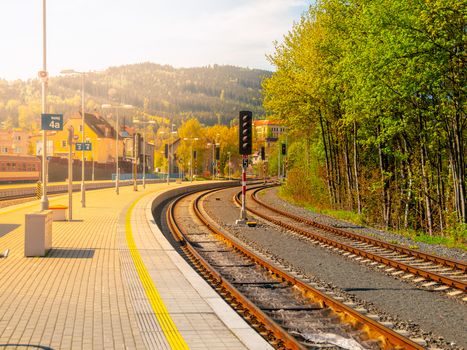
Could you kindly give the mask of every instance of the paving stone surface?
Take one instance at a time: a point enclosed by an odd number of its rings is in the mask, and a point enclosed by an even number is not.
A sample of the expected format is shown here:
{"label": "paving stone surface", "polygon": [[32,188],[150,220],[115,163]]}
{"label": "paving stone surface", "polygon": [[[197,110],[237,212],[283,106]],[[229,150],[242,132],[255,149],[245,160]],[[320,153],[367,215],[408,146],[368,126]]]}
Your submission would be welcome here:
{"label": "paving stone surface", "polygon": [[[131,203],[143,195],[142,191],[134,192],[132,187],[122,187],[117,197],[113,188],[86,192],[86,208],[81,208],[80,193],[73,194],[73,221],[53,222],[53,248],[46,257],[24,258],[24,214],[39,210],[39,201],[0,209],[0,252],[9,249],[9,257],[0,259],[0,348],[17,349],[31,346],[47,349],[159,349],[168,348],[160,327],[150,309],[122,237],[125,212]],[[161,287],[161,294],[182,333],[195,348],[240,348],[241,343],[192,289],[179,271],[164,270],[161,266],[168,262],[166,254],[157,255],[161,248],[154,240],[146,240],[144,235],[153,234],[146,221],[145,207],[150,199],[148,195],[136,206],[132,223],[137,245],[157,288]],[[49,197],[50,205],[68,203],[67,196]],[[147,185],[144,193],[156,192],[166,188],[163,184]],[[188,307],[194,315],[189,317]]]}

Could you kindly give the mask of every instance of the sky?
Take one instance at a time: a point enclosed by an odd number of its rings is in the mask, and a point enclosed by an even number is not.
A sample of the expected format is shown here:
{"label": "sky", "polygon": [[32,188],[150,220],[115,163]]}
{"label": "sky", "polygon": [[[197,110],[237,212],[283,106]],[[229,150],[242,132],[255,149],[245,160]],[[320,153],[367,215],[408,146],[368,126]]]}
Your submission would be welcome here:
{"label": "sky", "polygon": [[[47,0],[47,70],[53,77],[65,68],[83,72],[103,70],[112,66],[145,62],[151,62],[179,67],[193,67],[217,64],[274,70],[265,56],[274,52],[274,41],[280,42],[309,6],[311,0]],[[0,0],[0,79],[14,80],[36,78],[43,65],[42,34],[42,0]]]}

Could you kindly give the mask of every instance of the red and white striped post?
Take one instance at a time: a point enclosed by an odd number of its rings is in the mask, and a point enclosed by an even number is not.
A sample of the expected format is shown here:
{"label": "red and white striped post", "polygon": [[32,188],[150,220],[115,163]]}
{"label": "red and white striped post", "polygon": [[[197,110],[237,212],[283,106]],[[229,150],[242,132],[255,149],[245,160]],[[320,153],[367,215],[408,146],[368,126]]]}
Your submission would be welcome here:
{"label": "red and white striped post", "polygon": [[248,162],[248,155],[243,155],[242,158],[243,158],[242,167],[242,205],[240,219],[243,220],[247,220],[246,211],[246,184],[247,186],[246,177],[246,170]]}

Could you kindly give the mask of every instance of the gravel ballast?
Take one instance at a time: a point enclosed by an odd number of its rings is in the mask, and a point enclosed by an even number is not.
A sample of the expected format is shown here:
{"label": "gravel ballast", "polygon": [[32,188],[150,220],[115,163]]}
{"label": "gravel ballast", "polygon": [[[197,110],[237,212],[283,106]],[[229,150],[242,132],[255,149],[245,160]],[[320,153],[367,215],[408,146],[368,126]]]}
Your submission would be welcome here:
{"label": "gravel ballast", "polygon": [[365,235],[385,241],[389,243],[396,243],[408,247],[418,247],[418,250],[427,253],[441,256],[455,260],[462,261],[467,260],[467,252],[460,249],[451,248],[441,245],[429,244],[422,242],[418,242],[414,241],[408,237],[401,236],[390,232],[369,227],[365,227],[357,225],[325,215],[319,214],[292,204],[284,200],[277,195],[279,187],[275,187],[260,192],[260,199],[270,205],[290,212],[296,215],[302,216],[323,224],[332,226],[363,235]]}
{"label": "gravel ballast", "polygon": [[[430,346],[449,349],[453,348],[460,349],[467,346],[467,333],[464,328],[467,323],[467,309],[465,303],[455,299],[450,299],[443,293],[429,291],[387,275],[382,272],[310,243],[306,240],[295,235],[291,235],[281,229],[262,223],[255,228],[241,227],[234,224],[239,215],[239,209],[232,203],[231,199],[236,189],[212,195],[205,201],[205,208],[224,229],[260,248],[279,259],[288,263],[314,280],[318,280],[330,287],[365,305],[372,313],[377,312],[381,317],[395,320],[398,327],[407,329],[419,336],[430,340]],[[297,209],[296,214],[303,215],[305,211],[290,204],[276,197],[274,189],[260,198],[269,204],[276,205],[289,210],[293,207]],[[449,248],[439,248],[443,251],[434,253],[461,260],[465,253],[456,251],[451,253]],[[325,217],[321,218],[319,214],[312,214],[313,219],[329,224],[331,218]],[[332,224],[350,227],[348,223],[336,221]],[[388,240],[395,240],[392,234]],[[428,251],[433,253],[431,245]]]}

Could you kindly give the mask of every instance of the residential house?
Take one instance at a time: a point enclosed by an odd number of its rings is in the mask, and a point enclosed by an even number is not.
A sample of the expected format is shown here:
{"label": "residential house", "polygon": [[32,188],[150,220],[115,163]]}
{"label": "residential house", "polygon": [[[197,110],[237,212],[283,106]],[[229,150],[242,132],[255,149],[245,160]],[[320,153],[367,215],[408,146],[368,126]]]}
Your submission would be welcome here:
{"label": "residential house", "polygon": [[11,130],[0,130],[0,155],[26,155],[30,154],[30,146],[29,142],[30,132],[19,129],[13,129]]}
{"label": "residential house", "polygon": [[280,136],[284,133],[286,129],[280,121],[262,120],[253,121],[254,130],[258,143],[272,142],[276,142]]}
{"label": "residential house", "polygon": [[278,121],[266,120],[254,120],[253,124],[256,143],[257,148],[253,150],[253,153],[251,157],[253,164],[257,164],[261,159],[261,155],[260,153],[261,147],[265,147],[266,158],[270,153],[270,147],[277,142],[282,134],[285,133],[286,129],[282,122]]}

